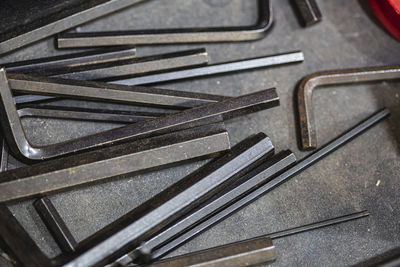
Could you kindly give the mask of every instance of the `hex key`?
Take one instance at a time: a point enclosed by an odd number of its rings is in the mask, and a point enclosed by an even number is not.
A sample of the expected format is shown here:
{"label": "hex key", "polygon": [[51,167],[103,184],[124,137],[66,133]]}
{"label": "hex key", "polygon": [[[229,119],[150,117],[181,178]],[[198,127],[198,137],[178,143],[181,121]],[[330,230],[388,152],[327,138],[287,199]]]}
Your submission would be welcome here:
{"label": "hex key", "polygon": [[[268,156],[272,145],[268,137],[264,134],[260,133],[249,138],[243,141],[234,147],[231,152],[208,164],[199,171],[195,171],[183,180],[174,185],[130,212],[127,218],[133,218],[133,222],[131,221],[123,223],[119,220],[106,227],[97,237],[87,241],[82,241],[82,244],[77,250],[78,257],[68,261],[64,266],[96,266],[105,264],[118,257],[135,247],[155,233],[186,213],[209,199],[217,192],[235,181],[240,176],[242,172],[246,172],[255,165],[257,165]],[[132,214],[140,214],[135,216]]]}
{"label": "hex key", "polygon": [[151,84],[163,82],[180,80],[184,79],[202,77],[219,74],[222,74],[240,71],[281,65],[284,64],[295,63],[304,61],[304,54],[300,51],[286,53],[254,58],[235,61],[216,64],[184,70],[172,71],[163,73],[141,76],[143,77],[136,77],[111,81],[111,83],[130,85],[138,85]]}
{"label": "hex key", "polygon": [[[271,159],[267,159],[259,166],[245,174],[242,179],[246,181],[235,187],[216,199],[207,204],[203,207],[187,216],[172,226],[143,243],[139,248],[129,254],[132,259],[139,257],[147,262],[152,261],[152,253],[158,248],[167,243],[197,224],[198,224],[210,217],[217,212],[223,209],[236,201],[246,194],[258,187],[262,184],[272,179],[273,176],[288,168],[296,162],[296,158],[294,154],[289,151],[285,151],[275,156]],[[262,176],[259,176],[260,172],[264,172]],[[120,263],[124,264],[128,263],[119,261]]]}
{"label": "hex key", "polygon": [[82,185],[103,181],[110,178],[151,170],[163,168],[179,162],[201,158],[213,157],[219,153],[225,151],[230,148],[228,135],[220,124],[204,126],[150,138],[76,155],[11,170],[0,174],[0,203],[35,197]]}
{"label": "hex key", "polygon": [[321,21],[322,17],[322,15],[318,6],[318,5],[315,0],[294,0],[295,3],[300,13],[302,20],[304,26],[307,27],[312,25]]}
{"label": "hex key", "polygon": [[[325,220],[287,229],[282,231],[276,232],[237,242],[221,246],[230,248],[226,256],[236,257],[245,256],[249,260],[255,264],[263,263],[261,259],[253,257],[251,252],[257,253],[257,248],[260,249],[260,247],[256,247],[255,249],[248,249],[250,250],[243,249],[242,245],[248,244],[252,247],[258,244],[262,246],[259,242],[264,242],[264,245],[273,245],[271,240],[276,239],[314,230],[347,222],[363,218],[369,216],[368,210],[354,213]],[[214,258],[210,259],[214,253],[208,254],[211,250],[213,252],[219,250],[220,247],[203,250],[170,258],[156,262],[149,266],[159,266],[157,267],[166,266],[199,266],[193,264],[205,264],[206,262],[214,260],[217,265],[219,263],[217,259],[225,257],[225,251],[221,251],[222,253],[216,255],[215,260]],[[236,245],[240,246],[236,249],[242,249],[243,252],[235,250]],[[242,262],[241,266],[247,265]],[[268,260],[268,254],[265,255]],[[192,261],[189,263],[188,258]],[[109,266],[117,266],[116,264]]]}
{"label": "hex key", "polygon": [[[189,175],[140,206],[107,227],[111,231],[116,227],[120,228],[122,225],[127,224],[121,221],[131,221],[140,217],[143,211],[148,212],[158,206],[175,196],[207,175],[219,175],[221,170],[218,173],[218,169],[225,168],[231,176],[235,174],[238,167],[243,168],[240,162],[247,154],[247,160],[243,161],[244,165],[250,165],[240,172],[235,176],[239,177],[241,173],[251,168],[250,163],[258,164],[260,155],[263,155],[261,159],[267,158],[275,151],[271,142],[263,133],[249,138],[235,146],[231,150],[228,154],[201,168]],[[59,214],[52,206],[50,200],[46,200],[46,204],[41,200],[37,203],[40,207],[38,212],[58,243],[68,251],[75,250],[76,246],[72,246],[74,240]],[[261,141],[266,145],[262,151],[257,153],[256,145]],[[95,233],[96,239],[102,233]],[[80,243],[86,243],[90,241],[83,241]],[[102,232],[109,232],[103,229]]]}
{"label": "hex key", "polygon": [[312,95],[314,90],[320,86],[331,85],[351,84],[376,81],[399,79],[400,77],[400,65],[391,65],[393,66],[372,67],[348,69],[324,71],[311,74],[303,78],[298,88],[297,97],[298,102],[299,126],[301,137],[301,148],[305,150],[308,149],[313,149],[317,148],[317,139],[314,114],[312,103]]}
{"label": "hex key", "polygon": [[95,109],[74,107],[56,106],[46,106],[32,105],[30,106],[24,107],[17,110],[18,114],[21,119],[25,117],[32,117],[49,118],[73,120],[86,121],[93,121],[111,123],[120,123],[127,124],[134,123],[151,119],[162,116],[169,113],[147,112],[129,111],[125,111],[101,109]]}
{"label": "hex key", "polygon": [[1,64],[2,67],[6,68],[9,73],[29,74],[38,72],[41,73],[49,71],[53,68],[67,68],[79,66],[83,66],[101,63],[132,59],[136,57],[136,49],[131,47],[124,47],[120,48],[105,49],[75,53],[74,53],[51,57],[34,59],[30,60]]}
{"label": "hex key", "polygon": [[[228,217],[235,212],[244,207],[281,184],[293,177],[342,146],[348,142],[385,118],[390,114],[388,110],[385,109],[373,115],[327,144],[304,158],[295,165],[277,177],[266,183],[241,199],[208,219],[157,250],[152,255],[154,259],[160,258],[198,235],[209,228]],[[263,176],[262,172],[259,177]]]}
{"label": "hex key", "polygon": [[279,99],[275,89],[269,89],[246,95],[203,106],[190,109],[170,115],[157,118],[149,121],[145,121],[87,136],[43,147],[39,147],[31,145],[26,137],[15,106],[12,100],[12,96],[4,70],[0,70],[1,114],[1,124],[8,144],[11,151],[18,157],[22,159],[40,160],[60,156],[71,153],[92,149],[126,141],[131,141],[172,131],[179,129],[189,128],[195,125],[201,125],[222,115],[226,119],[233,117],[251,113],[266,109],[279,105]]}
{"label": "hex key", "polygon": [[101,46],[129,45],[150,44],[164,44],[214,42],[222,42],[243,41],[256,40],[264,37],[272,25],[273,19],[271,6],[269,0],[258,0],[259,10],[259,17],[256,24],[250,26],[228,27],[205,28],[169,29],[125,31],[98,32],[76,33],[69,33],[61,34],[57,39],[58,48],[86,47]]}
{"label": "hex key", "polygon": [[120,103],[141,105],[166,108],[179,109],[190,108],[220,101],[228,98],[226,97],[217,95],[179,91],[163,89],[144,87],[120,85],[116,85],[99,82],[82,81],[54,78],[33,76],[22,74],[7,74],[7,77],[9,85],[13,92],[20,93],[30,93],[42,95],[56,96],[72,98]]}
{"label": "hex key", "polygon": [[0,54],[4,54],[40,40],[60,32],[64,31],[100,17],[114,12],[144,1],[142,0],[110,0],[108,1],[101,1],[101,3],[91,7],[82,10],[78,12],[56,20],[48,24],[40,26],[36,28],[21,34],[15,34],[6,39],[1,35],[0,48]]}

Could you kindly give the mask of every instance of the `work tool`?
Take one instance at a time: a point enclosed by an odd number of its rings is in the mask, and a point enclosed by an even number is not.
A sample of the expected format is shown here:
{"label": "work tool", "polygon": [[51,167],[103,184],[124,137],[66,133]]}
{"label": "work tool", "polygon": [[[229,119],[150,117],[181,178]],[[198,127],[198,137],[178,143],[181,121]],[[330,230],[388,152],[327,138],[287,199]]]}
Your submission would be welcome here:
{"label": "work tool", "polygon": [[[48,2],[41,2],[26,0],[20,0],[16,2],[13,0],[2,0],[0,12],[0,17],[5,18],[8,26],[4,32],[0,33],[0,55],[22,47],[58,33],[77,26],[100,17],[139,3],[144,0],[103,0],[66,2],[60,0],[49,5]],[[34,11],[34,16],[31,15]]]}
{"label": "work tool", "polygon": [[[156,249],[152,255],[152,259],[158,259],[190,240],[232,214],[260,197],[291,178],[312,165],[351,140],[385,118],[389,115],[389,111],[385,109],[373,115],[353,128],[349,130],[313,153],[307,156],[292,167],[270,181],[262,185],[255,190],[239,199],[239,200],[214,215],[205,221],[197,225],[190,230],[181,235],[175,239],[169,242],[160,248]],[[260,180],[264,175],[262,172],[258,176]]]}
{"label": "work tool", "polygon": [[[297,227],[249,239],[212,248],[162,260],[150,265],[155,267],[180,266],[219,266],[250,266],[264,264],[273,262],[276,258],[276,249],[272,242],[272,239],[276,239],[296,234],[342,223],[362,218],[370,215],[367,211],[364,211],[355,213]],[[127,266],[125,265],[117,265],[120,266]]]}
{"label": "work tool", "polygon": [[307,27],[317,23],[321,21],[322,17],[322,15],[319,8],[317,2],[316,4],[316,0],[294,0],[295,3],[298,9],[302,19],[303,25]]}
{"label": "work tool", "polygon": [[258,0],[259,10],[259,16],[256,25],[232,27],[200,28],[163,29],[151,30],[120,31],[100,32],[95,32],[63,33],[57,39],[58,48],[96,47],[101,46],[129,45],[158,44],[193,43],[225,42],[244,41],[256,40],[264,37],[272,25],[273,21],[271,5],[269,0]]}
{"label": "work tool", "polygon": [[51,70],[54,68],[58,69],[61,68],[69,68],[79,66],[84,66],[88,65],[132,59],[136,57],[136,48],[132,47],[116,47],[118,48],[113,48],[93,50],[50,57],[21,61],[10,63],[2,63],[1,66],[7,69],[8,73],[18,73],[22,74],[43,73]]}
{"label": "work tool", "polygon": [[170,81],[182,80],[183,79],[203,77],[219,74],[223,74],[245,70],[255,69],[276,66],[285,64],[296,63],[304,61],[304,54],[300,51],[286,53],[267,56],[222,63],[216,64],[184,70],[173,71],[139,77],[135,77],[126,79],[121,79],[110,82],[113,83],[131,85],[139,85],[152,84]]}
{"label": "work tool", "polygon": [[[26,137],[19,117],[13,101],[11,92],[4,69],[0,71],[0,88],[2,108],[0,111],[1,117],[1,124],[8,144],[10,149],[17,158],[36,160],[47,159],[63,155],[80,151],[93,149],[126,141],[132,141],[177,130],[180,130],[210,123],[210,121],[222,116],[227,119],[238,116],[266,109],[279,105],[279,99],[275,89],[269,89],[246,95],[190,109],[167,116],[160,117],[149,121],[145,121],[110,130],[95,134],[42,147],[34,146],[30,144]],[[53,91],[50,95],[56,95]]]}
{"label": "work tool", "polygon": [[312,95],[314,90],[320,86],[348,84],[353,84],[367,82],[400,79],[400,65],[390,65],[392,66],[372,67],[324,71],[311,74],[303,78],[298,88],[297,95],[299,119],[299,126],[301,137],[301,148],[305,150],[308,149],[313,149],[317,148],[317,139],[314,114],[312,103]]}

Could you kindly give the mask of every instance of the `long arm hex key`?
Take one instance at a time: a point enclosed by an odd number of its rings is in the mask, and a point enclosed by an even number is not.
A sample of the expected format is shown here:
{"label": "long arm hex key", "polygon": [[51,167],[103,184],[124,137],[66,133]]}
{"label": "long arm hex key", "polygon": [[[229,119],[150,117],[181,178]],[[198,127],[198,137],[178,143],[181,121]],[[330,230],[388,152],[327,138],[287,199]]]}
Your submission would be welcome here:
{"label": "long arm hex key", "polygon": [[202,77],[213,75],[222,74],[253,69],[276,66],[285,64],[301,62],[304,61],[304,54],[300,51],[286,53],[254,58],[222,63],[189,69],[168,72],[124,79],[120,79],[115,81],[111,81],[111,83],[130,85],[140,85],[149,84],[193,78]]}
{"label": "long arm hex key", "polygon": [[272,25],[273,21],[271,5],[269,0],[258,0],[259,10],[259,17],[256,25],[233,27],[201,28],[145,30],[131,31],[96,32],[88,33],[66,33],[59,36],[57,40],[59,48],[84,47],[102,46],[152,44],[189,43],[212,42],[223,42],[242,41],[255,40],[264,37]]}
{"label": "long arm hex key", "polygon": [[338,137],[318,150],[307,156],[292,167],[277,177],[266,183],[236,202],[190,230],[157,250],[152,255],[154,259],[160,258],[211,227],[240,209],[291,178],[309,167],[345,144],[385,118],[389,115],[389,111],[385,109],[375,114],[353,128]]}
{"label": "long arm hex key", "polygon": [[297,97],[298,102],[299,124],[299,128],[301,136],[301,143],[302,149],[313,149],[317,148],[317,138],[312,100],[313,91],[320,86],[348,84],[385,80],[400,79],[400,65],[391,65],[393,66],[372,67],[349,69],[324,71],[311,74],[303,78],[298,88]]}
{"label": "long arm hex key", "polygon": [[12,100],[12,95],[4,69],[0,70],[1,114],[1,124],[10,149],[15,155],[23,159],[30,159],[35,160],[46,159],[72,153],[96,148],[128,141],[132,141],[151,136],[168,132],[175,130],[193,127],[193,125],[201,125],[220,116],[227,118],[238,116],[270,108],[279,105],[279,99],[275,89],[269,89],[246,95],[203,106],[190,109],[170,115],[161,117],[151,120],[137,123],[91,135],[43,147],[39,147],[31,145],[26,137],[14,103]]}

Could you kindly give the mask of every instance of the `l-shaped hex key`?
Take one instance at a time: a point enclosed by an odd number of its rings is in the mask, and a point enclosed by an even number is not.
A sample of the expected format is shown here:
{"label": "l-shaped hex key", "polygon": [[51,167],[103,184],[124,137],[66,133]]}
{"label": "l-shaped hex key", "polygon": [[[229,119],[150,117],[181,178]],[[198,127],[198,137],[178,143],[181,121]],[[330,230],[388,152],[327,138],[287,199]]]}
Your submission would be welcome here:
{"label": "l-shaped hex key", "polygon": [[[157,118],[152,120],[140,122],[122,127],[83,137],[63,142],[42,147],[33,146],[26,138],[19,116],[12,98],[12,95],[8,80],[4,69],[0,69],[0,92],[1,99],[0,103],[1,123],[7,142],[13,154],[21,159],[41,160],[60,156],[72,153],[111,145],[124,142],[136,140],[173,131],[180,130],[211,123],[212,120],[220,120],[222,116],[228,119],[233,117],[251,113],[270,108],[279,105],[279,98],[275,89],[269,89],[234,98],[229,98],[222,101],[190,109],[170,115]],[[53,91],[52,95],[56,95]]]}
{"label": "l-shaped hex key", "polygon": [[199,28],[163,29],[151,30],[120,31],[98,32],[65,33],[60,35],[57,40],[59,48],[90,47],[125,45],[161,44],[188,43],[224,42],[243,41],[255,40],[263,38],[271,27],[273,22],[272,12],[270,0],[258,0],[259,10],[259,17],[256,25],[231,27]]}
{"label": "l-shaped hex key", "polygon": [[299,119],[299,126],[301,137],[301,148],[305,150],[317,148],[317,139],[314,114],[312,103],[312,95],[314,90],[320,86],[333,85],[350,84],[385,80],[400,79],[400,65],[393,65],[389,66],[357,68],[352,69],[334,70],[318,72],[308,75],[300,83],[297,94]]}

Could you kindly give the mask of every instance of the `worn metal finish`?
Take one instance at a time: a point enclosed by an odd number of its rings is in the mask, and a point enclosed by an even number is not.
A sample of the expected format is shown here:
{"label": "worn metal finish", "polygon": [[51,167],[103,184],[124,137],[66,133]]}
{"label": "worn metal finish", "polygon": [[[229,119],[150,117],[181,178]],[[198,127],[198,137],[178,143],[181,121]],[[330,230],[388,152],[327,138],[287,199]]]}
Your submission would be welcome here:
{"label": "worn metal finish", "polygon": [[257,266],[264,264],[270,263],[276,260],[276,249],[269,237],[265,237],[254,240],[246,240],[203,250],[163,260],[150,265],[156,267],[190,266],[195,267],[201,266],[216,267],[224,266],[228,267]]}
{"label": "worn metal finish", "polygon": [[172,226],[166,229],[141,245],[141,246],[134,251],[116,261],[122,265],[131,263],[134,260],[139,257],[141,261],[153,261],[152,253],[157,249],[175,238],[197,224],[198,224],[205,220],[217,212],[225,208],[239,199],[244,195],[250,192],[262,184],[269,180],[275,175],[294,164],[296,160],[294,154],[289,151],[285,151],[275,156],[271,159],[267,158],[264,162],[254,168],[250,168],[248,173],[239,179],[245,182],[234,186],[233,189],[228,189],[227,192],[218,197],[196,211],[182,219]]}
{"label": "worn metal finish", "polygon": [[162,44],[191,43],[214,42],[222,42],[245,41],[260,39],[264,37],[272,25],[273,21],[271,4],[269,0],[258,0],[259,8],[259,17],[256,25],[233,27],[199,28],[165,29],[149,30],[126,31],[67,33],[62,34],[57,38],[58,48],[90,47],[124,45]]}
{"label": "worn metal finish", "polygon": [[279,185],[311,166],[315,163],[331,153],[385,118],[389,115],[389,111],[385,109],[370,117],[352,129],[346,132],[313,153],[303,159],[295,165],[277,177],[266,183],[241,199],[218,213],[217,213],[202,223],[193,228],[154,252],[153,257],[155,259],[160,258],[188,241],[214,225],[250,203]]}
{"label": "worn metal finish", "polygon": [[391,65],[393,66],[372,67],[349,69],[335,70],[319,72],[308,75],[302,80],[298,88],[297,96],[299,119],[299,125],[301,137],[301,149],[313,149],[317,148],[317,138],[314,114],[312,103],[312,95],[314,90],[320,86],[359,83],[385,80],[400,79],[400,65]]}
{"label": "worn metal finish", "polygon": [[132,141],[147,137],[201,125],[208,124],[213,120],[219,120],[221,115],[225,118],[229,118],[246,114],[273,107],[279,105],[279,99],[275,89],[269,89],[243,96],[229,99],[219,102],[203,106],[190,109],[167,116],[160,117],[149,121],[145,121],[87,136],[43,147],[39,147],[31,145],[26,137],[16,108],[12,100],[12,96],[4,70],[0,70],[0,90],[2,103],[1,110],[1,122],[7,142],[11,151],[18,157],[34,160],[46,159],[71,153],[100,147],[126,141]]}
{"label": "worn metal finish", "polygon": [[161,199],[157,196],[153,198],[154,200],[143,204],[141,208],[140,205],[135,211],[143,215],[131,217],[132,213],[127,216],[135,219],[131,222],[126,226],[121,229],[120,221],[114,222],[109,228],[116,226],[119,230],[111,235],[93,245],[93,240],[82,245],[80,255],[63,266],[98,266],[109,262],[121,256],[147,239],[152,235],[159,231],[186,213],[209,199],[220,190],[232,183],[240,176],[241,172],[247,172],[252,164],[262,160],[269,154],[271,143],[268,137],[265,134],[261,133],[245,140],[233,148],[231,152],[215,161],[211,162],[202,168],[202,172],[197,171],[192,174],[182,182],[178,182],[178,186],[183,182],[184,188],[174,186],[166,192],[161,193],[165,197]]}
{"label": "worn metal finish", "polygon": [[291,52],[255,58],[222,63],[200,67],[184,70],[168,72],[157,74],[148,75],[140,77],[136,77],[114,81],[110,82],[113,83],[131,85],[138,85],[151,84],[163,82],[179,80],[183,79],[203,77],[212,75],[221,74],[253,69],[269,67],[292,63],[296,63],[304,61],[304,55],[300,50],[295,52]]}
{"label": "worn metal finish", "polygon": [[294,0],[295,3],[300,13],[304,26],[310,26],[317,23],[322,20],[322,15],[317,3],[316,4],[316,0]]}
{"label": "worn metal finish", "polygon": [[34,202],[34,206],[36,210],[47,227],[53,236],[58,245],[63,252],[70,252],[74,251],[77,246],[77,242],[65,224],[58,212],[55,208],[49,198],[44,197]]}
{"label": "worn metal finish", "polygon": [[6,68],[9,73],[31,74],[33,73],[50,71],[54,68],[58,69],[61,68],[68,68],[110,62],[132,59],[136,57],[136,48],[129,47],[114,48],[74,53],[51,57],[41,58],[31,60],[0,64],[2,67]]}
{"label": "worn metal finish", "polygon": [[[56,106],[50,106],[30,105],[30,106],[21,108],[17,110],[18,114],[21,119],[25,117],[33,117],[50,118],[85,121],[92,121],[112,123],[120,123],[127,124],[134,123],[151,119],[169,114],[169,113],[146,112],[130,111],[125,111],[101,109],[94,109],[74,107]],[[175,111],[171,110],[168,112],[172,113]]]}
{"label": "worn metal finish", "polygon": [[[9,34],[0,35],[0,54],[4,54],[50,36],[55,34],[77,26],[89,21],[139,3],[144,0],[109,0],[107,1],[97,1],[98,4],[87,6],[75,13],[66,16],[58,17],[57,15],[65,13],[66,12],[59,12],[59,14],[55,14],[55,20],[50,20],[50,22],[44,24],[42,23],[36,27],[28,29],[28,30],[21,33],[17,32]],[[48,21],[48,17],[47,19],[41,21]]]}
{"label": "worn metal finish", "polygon": [[0,174],[0,202],[5,202],[24,199],[48,194],[78,186],[102,181],[112,178],[166,167],[180,162],[202,158],[213,157],[230,148],[228,135],[221,124],[215,124],[195,128],[128,143],[68,157],[53,160],[16,169],[5,172]]}

